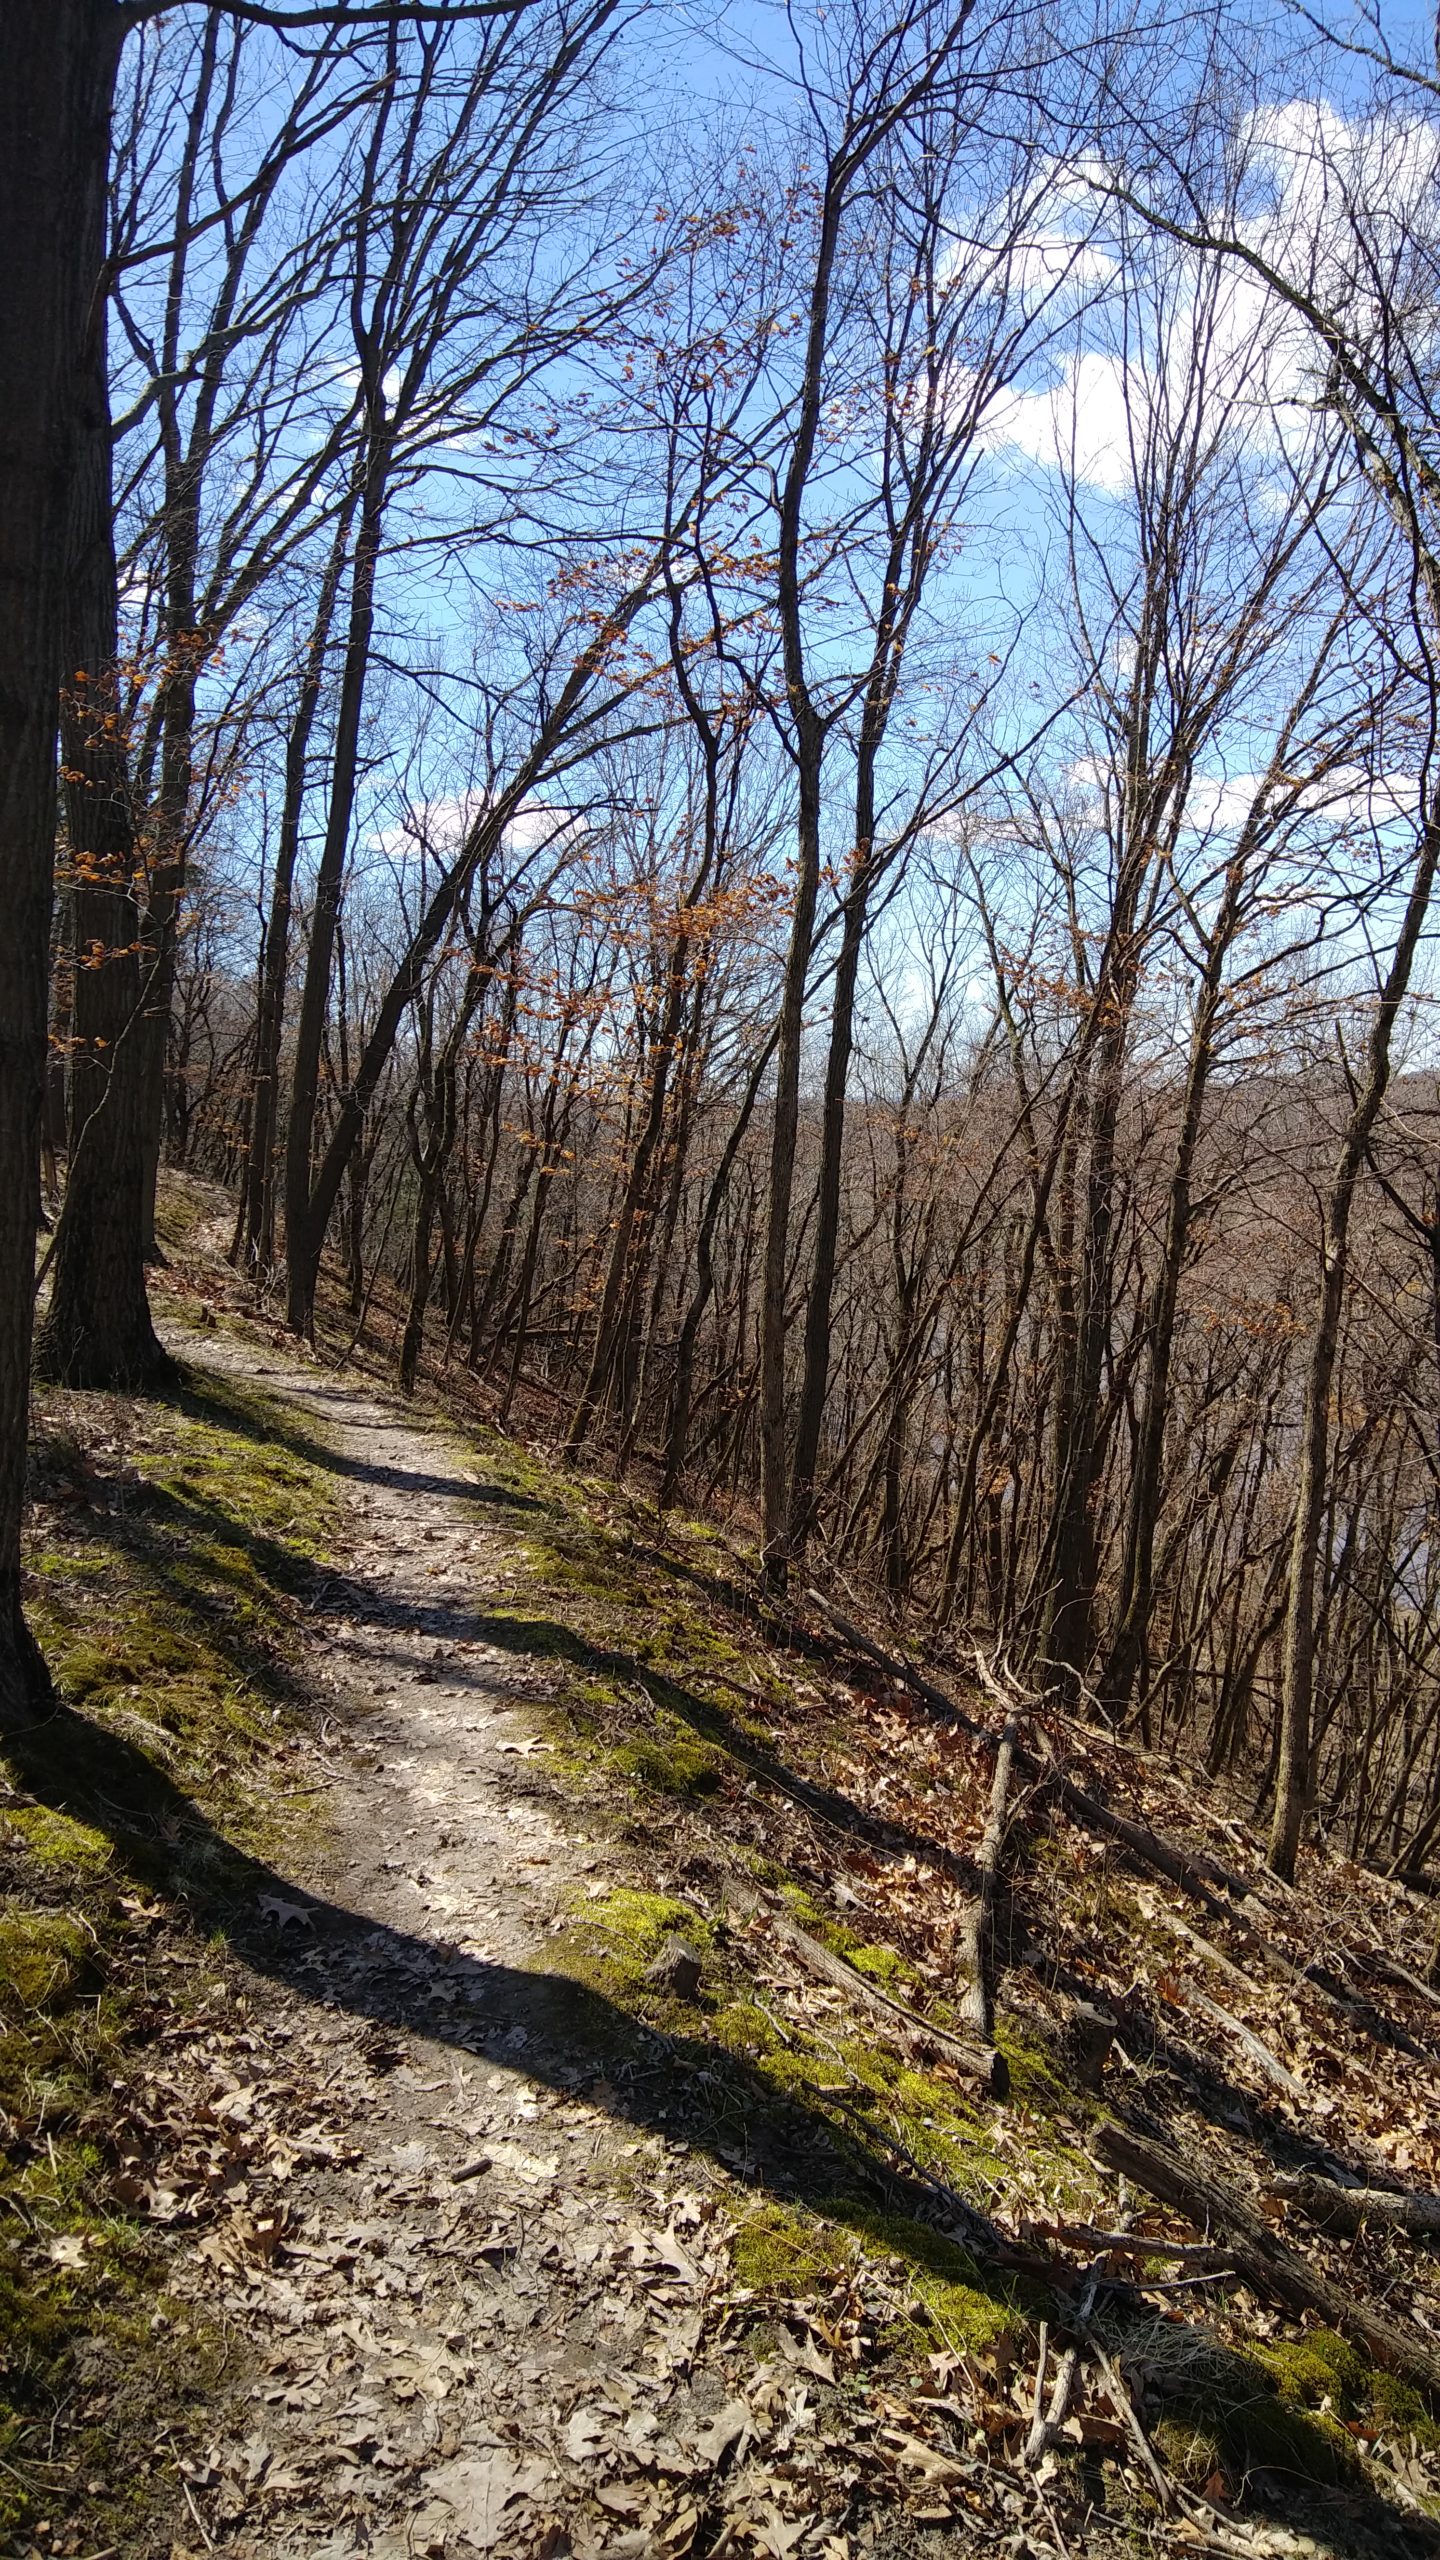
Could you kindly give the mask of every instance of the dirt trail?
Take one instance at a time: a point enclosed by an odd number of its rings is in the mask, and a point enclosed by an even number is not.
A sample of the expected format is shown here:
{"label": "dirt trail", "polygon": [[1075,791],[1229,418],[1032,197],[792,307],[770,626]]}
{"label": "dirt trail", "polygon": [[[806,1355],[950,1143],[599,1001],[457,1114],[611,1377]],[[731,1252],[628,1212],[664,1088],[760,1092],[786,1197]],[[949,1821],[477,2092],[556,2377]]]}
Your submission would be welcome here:
{"label": "dirt trail", "polygon": [[485,1643],[482,1612],[505,1594],[508,1549],[490,1491],[449,1442],[354,1381],[295,1366],[223,1336],[206,1344],[203,1363],[258,1380],[324,1440],[349,1488],[354,1550],[318,1608],[312,1676],[334,1693],[324,1728],[325,1872],[295,1870],[257,1905],[250,1983],[239,1973],[235,2031],[211,2042],[212,2105],[228,2121],[289,2129],[258,2148],[250,2184],[191,2260],[190,2283],[259,2363],[222,2438],[186,2482],[195,2538],[248,2560],[508,2553],[685,2551],[713,2472],[757,2426],[706,2349],[726,2253],[715,2173],[623,2116],[591,2053],[569,2049],[555,1984],[543,1978],[545,1932],[576,1897],[614,1875],[614,1851],[586,1840],[546,1780],[525,1704],[547,1686],[543,1669]]}

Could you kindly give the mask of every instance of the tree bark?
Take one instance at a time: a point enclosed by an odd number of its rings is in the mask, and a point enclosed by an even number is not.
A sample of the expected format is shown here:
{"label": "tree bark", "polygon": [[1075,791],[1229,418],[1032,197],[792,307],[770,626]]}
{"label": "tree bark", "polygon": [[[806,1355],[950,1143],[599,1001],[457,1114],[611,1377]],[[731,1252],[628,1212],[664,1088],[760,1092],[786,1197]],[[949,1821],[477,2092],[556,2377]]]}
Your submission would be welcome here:
{"label": "tree bark", "polygon": [[1117,2123],[1103,2123],[1096,2132],[1095,2151],[1102,2163],[1182,2213],[1198,2229],[1221,2233],[1236,2267],[1252,2289],[1295,2313],[1312,2312],[1366,2350],[1381,2367],[1402,2374],[1432,2395],[1440,2390],[1440,2355],[1417,2334],[1398,2327],[1367,2297],[1335,2284],[1275,2237],[1244,2196]]}
{"label": "tree bark", "polygon": [[62,663],[63,555],[74,455],[75,361],[82,314],[98,288],[109,99],[121,26],[114,10],[87,0],[15,0],[7,15],[5,76],[0,82],[0,235],[6,243],[7,274],[0,306],[0,842],[6,866],[6,931],[0,938],[0,1732],[23,1731],[51,1704],[48,1674],[22,1614],[20,1569],[42,1117],[47,1057],[47,1007],[55,829],[57,700]]}
{"label": "tree bark", "polygon": [[1008,1815],[1008,1797],[1018,1738],[1018,1720],[1013,1712],[1007,1718],[997,1747],[989,1813],[977,1857],[978,1881],[976,1897],[965,1918],[960,1949],[967,1972],[959,2004],[959,2014],[984,2042],[992,2039],[994,2024],[994,1977],[993,1954],[994,1911],[1000,1884]]}
{"label": "tree bark", "polygon": [[105,195],[109,113],[123,21],[114,13],[102,27],[93,18],[89,109],[94,163],[82,225],[84,270],[90,281],[74,371],[75,433],[66,537],[60,713],[75,941],[67,1188],[55,1243],[50,1302],[35,1348],[41,1373],[76,1386],[136,1386],[167,1373],[173,1365],[154,1333],[146,1292],[144,1234],[145,1169],[142,1010],[144,990],[142,878],[120,701],[117,580],[113,530],[112,445],[106,354]]}
{"label": "tree bark", "polygon": [[342,508],[319,589],[294,716],[287,737],[282,805],[269,907],[261,951],[249,1137],[234,1260],[257,1276],[272,1270],[276,1257],[275,1206],[275,1147],[279,1115],[279,1089],[294,878],[307,782],[309,749],[321,697],[327,649],[343,571],[353,513],[353,499]]}
{"label": "tree bark", "polygon": [[288,1321],[295,1331],[307,1335],[312,1327],[314,1293],[324,1235],[343,1163],[321,1214],[312,1198],[312,1168],[322,1055],[341,898],[358,775],[361,720],[373,637],[375,590],[387,489],[389,448],[382,428],[371,432],[352,575],[349,619],[333,748],[326,830],[315,886],[312,920],[297,1027],[285,1164]]}

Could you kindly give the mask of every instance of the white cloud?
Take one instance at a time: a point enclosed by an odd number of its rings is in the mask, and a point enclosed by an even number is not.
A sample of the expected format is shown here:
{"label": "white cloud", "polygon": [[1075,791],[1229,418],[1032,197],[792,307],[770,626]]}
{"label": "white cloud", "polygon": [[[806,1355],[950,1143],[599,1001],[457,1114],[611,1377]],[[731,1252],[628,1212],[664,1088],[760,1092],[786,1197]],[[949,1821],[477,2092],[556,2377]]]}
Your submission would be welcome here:
{"label": "white cloud", "polygon": [[[440,796],[410,803],[398,824],[374,831],[369,840],[373,849],[401,864],[423,854],[443,862],[452,861],[462,848],[468,833],[484,816],[491,804],[489,796],[481,791]],[[506,830],[506,849],[513,857],[543,850],[580,837],[584,824],[571,809],[534,800],[521,803]]]}
{"label": "white cloud", "polygon": [[[1301,789],[1298,810],[1334,825],[1362,825],[1379,830],[1415,821],[1417,804],[1416,778],[1401,771],[1372,773],[1357,765],[1346,765]],[[1237,834],[1252,811],[1266,779],[1261,772],[1245,771],[1227,774],[1196,774],[1187,795],[1183,833],[1187,838]],[[1066,779],[1089,805],[1093,821],[1098,823],[1120,787],[1114,768],[1104,757],[1081,757],[1066,767]]]}
{"label": "white cloud", "polygon": [[[1313,404],[1325,371],[1323,354],[1303,317],[1238,260],[1217,268],[1184,245],[1153,244],[1158,265],[1152,294],[1132,296],[1127,308],[1102,288],[1121,271],[1095,243],[1084,239],[1085,278],[1096,290],[1079,345],[1047,383],[999,395],[982,428],[990,450],[1025,458],[1110,495],[1126,490],[1149,426],[1180,418],[1201,397],[1217,428],[1254,459],[1297,462],[1315,431]],[[1418,119],[1347,118],[1319,101],[1296,100],[1256,115],[1246,133],[1258,200],[1239,225],[1239,236],[1271,265],[1343,313],[1348,327],[1364,331],[1371,325],[1373,296],[1356,240],[1363,239],[1380,275],[1402,272],[1410,242],[1434,247],[1440,230],[1440,130]],[[1094,167],[1066,174],[1057,200],[1067,207],[1088,191],[1093,209],[1111,174]],[[1036,274],[1054,261],[1082,243],[1061,230],[1034,234]]]}
{"label": "white cloud", "polygon": [[1143,378],[1113,354],[1092,350],[1068,361],[1058,382],[1035,392],[1006,390],[989,406],[982,427],[982,438],[991,451],[1020,453],[1045,466],[1068,469],[1080,482],[1117,494],[1130,484],[1134,404],[1144,389]]}

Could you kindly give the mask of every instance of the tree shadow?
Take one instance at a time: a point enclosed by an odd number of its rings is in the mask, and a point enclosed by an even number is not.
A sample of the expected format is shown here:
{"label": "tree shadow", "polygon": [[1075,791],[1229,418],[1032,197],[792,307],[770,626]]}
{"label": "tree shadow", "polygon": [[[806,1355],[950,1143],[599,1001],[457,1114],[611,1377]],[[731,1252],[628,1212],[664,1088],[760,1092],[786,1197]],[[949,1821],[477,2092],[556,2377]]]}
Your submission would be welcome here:
{"label": "tree shadow", "polygon": [[[975,1862],[927,1833],[868,1812],[841,1791],[808,1777],[743,1727],[722,1705],[702,1697],[636,1656],[591,1641],[560,1621],[526,1614],[461,1609],[440,1600],[379,1600],[370,1585],[342,1575],[325,1578],[325,1601],[353,1625],[367,1620],[443,1642],[484,1645],[523,1659],[555,1662],[644,1696],[652,1706],[678,1719],[701,1741],[729,1757],[740,1771],[796,1804],[822,1824],[887,1857],[915,1856],[968,1890],[975,1888]],[[447,1667],[446,1680],[464,1678],[459,1665]]]}
{"label": "tree shadow", "polygon": [[[370,1918],[310,1892],[224,1837],[189,1796],[135,1743],[62,1704],[44,1724],[5,1746],[4,1762],[31,1798],[103,1831],[123,1868],[145,1885],[177,1896],[201,1928],[224,1935],[248,1968],[306,2001],[494,2063],[561,2093],[578,2089],[618,2121],[710,2155],[759,2198],[810,2207],[834,2227],[837,2245],[874,2230],[891,2252],[901,2231],[913,2232],[912,2257],[926,2264],[926,2232],[950,2237],[968,2285],[1023,2326],[1048,2315],[1063,2335],[1080,2270],[1061,2260],[1018,2251],[985,2215],[918,2166],[905,2167],[858,2113],[841,2126],[793,2090],[778,2090],[708,2029],[703,2001],[689,2007],[683,2027],[652,2027],[584,1980],[561,1971],[505,1965]],[[1304,2487],[1333,2478],[1334,2446],[1304,2414],[1268,2401],[1260,2438],[1244,2406],[1265,2390],[1258,2370],[1196,2329],[1218,2390],[1235,2415],[1237,2455],[1262,2470],[1272,2504],[1279,2493],[1301,2499],[1309,2532],[1345,2560],[1363,2551],[1435,2549],[1437,2528],[1366,2490],[1340,2482],[1317,2501]],[[1122,2357],[1127,2328],[1153,2327],[1153,2312],[1128,2284],[1106,2284],[1092,2312]]]}
{"label": "tree shadow", "polygon": [[[0,1763],[27,1797],[104,1833],[121,1867],[140,1884],[175,1898],[201,1930],[222,1935],[252,1970],[326,2006],[472,2054],[485,2054],[560,2090],[593,2076],[607,2108],[630,2123],[674,2137],[681,2118],[687,2135],[740,2169],[754,2184],[831,2208],[849,2199],[939,2226],[963,2223],[966,2240],[982,2242],[1002,2293],[1014,2256],[999,2232],[940,2180],[900,2170],[859,2124],[851,2136],[802,2098],[774,2090],[744,2057],[705,2035],[705,2003],[695,2003],[678,2032],[647,2024],[577,1974],[508,1966],[364,1915],[302,1887],[221,1833],[197,1804],[138,1743],[61,1702],[44,1722],[0,1747]],[[1057,2261],[1054,2280],[1063,2287],[1068,2273]]]}
{"label": "tree shadow", "polygon": [[[551,1507],[534,1497],[497,1484],[356,1458],[297,1428],[278,1397],[269,1395],[262,1371],[255,1379],[256,1392],[273,1410],[274,1419],[253,1413],[244,1395],[229,1396],[224,1392],[228,1380],[220,1374],[186,1367],[151,1399],[184,1415],[249,1440],[259,1447],[281,1447],[299,1461],[349,1482],[369,1484],[413,1495],[420,1493],[524,1511],[544,1511]],[[402,1432],[412,1426],[393,1420],[381,1411],[373,1428]],[[309,1393],[313,1401],[324,1403],[325,1388],[308,1389],[303,1383],[289,1393]],[[337,1420],[354,1420],[337,1395]]]}

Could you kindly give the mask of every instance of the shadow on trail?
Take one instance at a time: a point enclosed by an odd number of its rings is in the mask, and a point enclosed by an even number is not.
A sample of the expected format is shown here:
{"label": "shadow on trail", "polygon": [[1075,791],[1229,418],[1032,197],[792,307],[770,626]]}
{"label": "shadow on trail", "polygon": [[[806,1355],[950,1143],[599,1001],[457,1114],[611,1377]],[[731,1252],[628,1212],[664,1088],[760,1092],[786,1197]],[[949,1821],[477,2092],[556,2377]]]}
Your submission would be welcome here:
{"label": "shadow on trail", "polygon": [[[262,1416],[251,1411],[245,1398],[224,1393],[230,1373],[187,1366],[154,1398],[193,1419],[207,1422],[265,1448],[278,1446],[304,1462],[349,1482],[369,1484],[412,1495],[425,1494],[529,1512],[550,1508],[537,1497],[465,1476],[431,1473],[404,1466],[355,1458],[295,1427],[263,1369],[245,1373],[244,1384],[253,1384],[269,1410]],[[367,1428],[404,1434],[417,1427],[391,1417],[377,1397]],[[333,1419],[337,1426],[353,1425],[357,1417],[354,1400],[336,1394]],[[287,1395],[305,1395],[325,1413],[328,1395],[324,1386],[287,1385]]]}
{"label": "shadow on trail", "polygon": [[[659,2032],[569,1974],[499,1965],[321,1900],[222,1837],[194,1802],[137,1746],[62,1704],[46,1722],[4,1749],[11,1776],[36,1800],[102,1829],[136,1880],[176,1895],[200,1927],[222,1932],[251,1971],[322,2007],[488,2060],[563,2093],[578,2090],[621,2122],[709,2154],[764,2196],[808,2205],[887,2251],[907,2246],[895,2217],[950,2235],[967,2251],[966,2282],[1023,2321],[1045,2312],[1063,2328],[1078,2269],[1018,2255],[995,2226],[915,2164],[908,2169],[859,2117],[842,2127],[797,2095],[777,2091],[749,2064],[708,2035],[703,2005],[682,2032]],[[1363,2488],[1334,2488],[1321,2511],[1304,2496],[1306,2527],[1340,2559],[1436,2550],[1437,2528]],[[1294,2412],[1290,2438],[1314,2436],[1314,2464],[1284,2473],[1283,2495],[1326,2477],[1327,2440]],[[1103,2289],[1112,2316],[1154,2326],[1147,2306],[1122,2284]],[[1254,2400],[1255,2369],[1207,2341],[1211,2367],[1234,2366],[1236,2384]]]}
{"label": "shadow on trail", "polygon": [[[561,2092],[578,2089],[620,2121],[711,2155],[761,2195],[805,2204],[838,2222],[897,2217],[956,2236],[973,2261],[966,2281],[1019,2314],[1063,2320],[1076,2271],[1057,2260],[1021,2259],[997,2228],[885,2138],[884,2105],[858,2089],[843,2118],[777,2086],[715,2033],[701,2001],[664,2033],[569,1972],[500,1965],[318,1898],[228,1840],[141,1746],[66,1706],[0,1756],[31,1797],[101,1829],[133,1876],[181,1901],[201,1928],[222,1932],[251,1971],[328,2010],[494,2062]],[[553,1618],[472,1609],[446,1596],[390,1598],[357,1577],[320,1572],[297,1549],[237,1522],[219,1501],[152,1488],[126,1517],[90,1523],[94,1535],[116,1538],[157,1584],[176,1590],[192,1540],[247,1563],[355,1630],[404,1630],[459,1649],[472,1644],[601,1676],[686,1725],[745,1776],[799,1804],[820,1823],[888,1856],[912,1854],[968,1884],[969,1863],[924,1834],[871,1815],[839,1791],[803,1775],[730,1714],[634,1656],[596,1645]],[[258,1414],[222,1375],[191,1372],[171,1393],[175,1407],[268,1446],[280,1445],[340,1478],[527,1514],[555,1507],[494,1482],[351,1459],[295,1426],[280,1405]],[[1341,2559],[1436,2548],[1436,2528],[1366,2491],[1335,2493],[1323,2518],[1307,2503],[1306,2526]],[[759,1597],[638,1544],[632,1551],[763,1624],[793,1647],[833,1662],[836,1650],[780,1627]],[[1219,2077],[1197,2094],[1216,2121],[1233,2123],[1237,2094]],[[1135,2294],[1116,2284],[1107,2294],[1116,2318],[1154,2319]],[[1317,2429],[1308,2478],[1323,2479],[1331,2448]],[[1253,2368],[1234,2360],[1243,2390],[1264,2389]],[[355,1404],[336,1396],[334,1421],[355,1420]],[[405,1431],[376,1400],[375,1427]],[[468,1668],[457,1658],[445,1677],[460,1686]],[[323,1428],[327,1394],[319,1384],[313,1399]]]}
{"label": "shadow on trail", "polygon": [[696,2143],[758,2186],[831,2208],[849,2202],[941,2226],[957,2222],[996,2259],[996,2290],[1008,2297],[1002,2236],[922,2170],[909,2174],[858,2124],[852,2136],[801,2100],[778,2093],[743,2059],[705,2035],[706,2008],[695,2003],[693,2029],[661,2033],[571,1974],[501,1965],[322,1900],[222,1836],[192,1799],[137,1745],[62,1703],[42,1725],[4,1745],[0,1764],[32,1799],[103,1831],[124,1868],[147,1887],[173,1895],[201,1929],[222,1933],[249,1968],[326,2007],[495,2061],[563,2091],[594,2081],[590,2096],[630,2124]]}
{"label": "shadow on trail", "polygon": [[[590,1641],[559,1620],[512,1613],[471,1610],[438,1600],[380,1600],[368,1584],[333,1574],[324,1578],[324,1604],[353,1626],[369,1623],[459,1645],[480,1644],[529,1660],[556,1662],[642,1695],[649,1704],[681,1720],[698,1739],[726,1755],[740,1771],[801,1807],[821,1824],[887,1857],[915,1856],[968,1890],[974,1890],[977,1872],[973,1860],[926,1833],[867,1811],[843,1792],[805,1776],[712,1700],[704,1699],[637,1657]],[[464,1665],[447,1666],[446,1678],[464,1682]]]}

